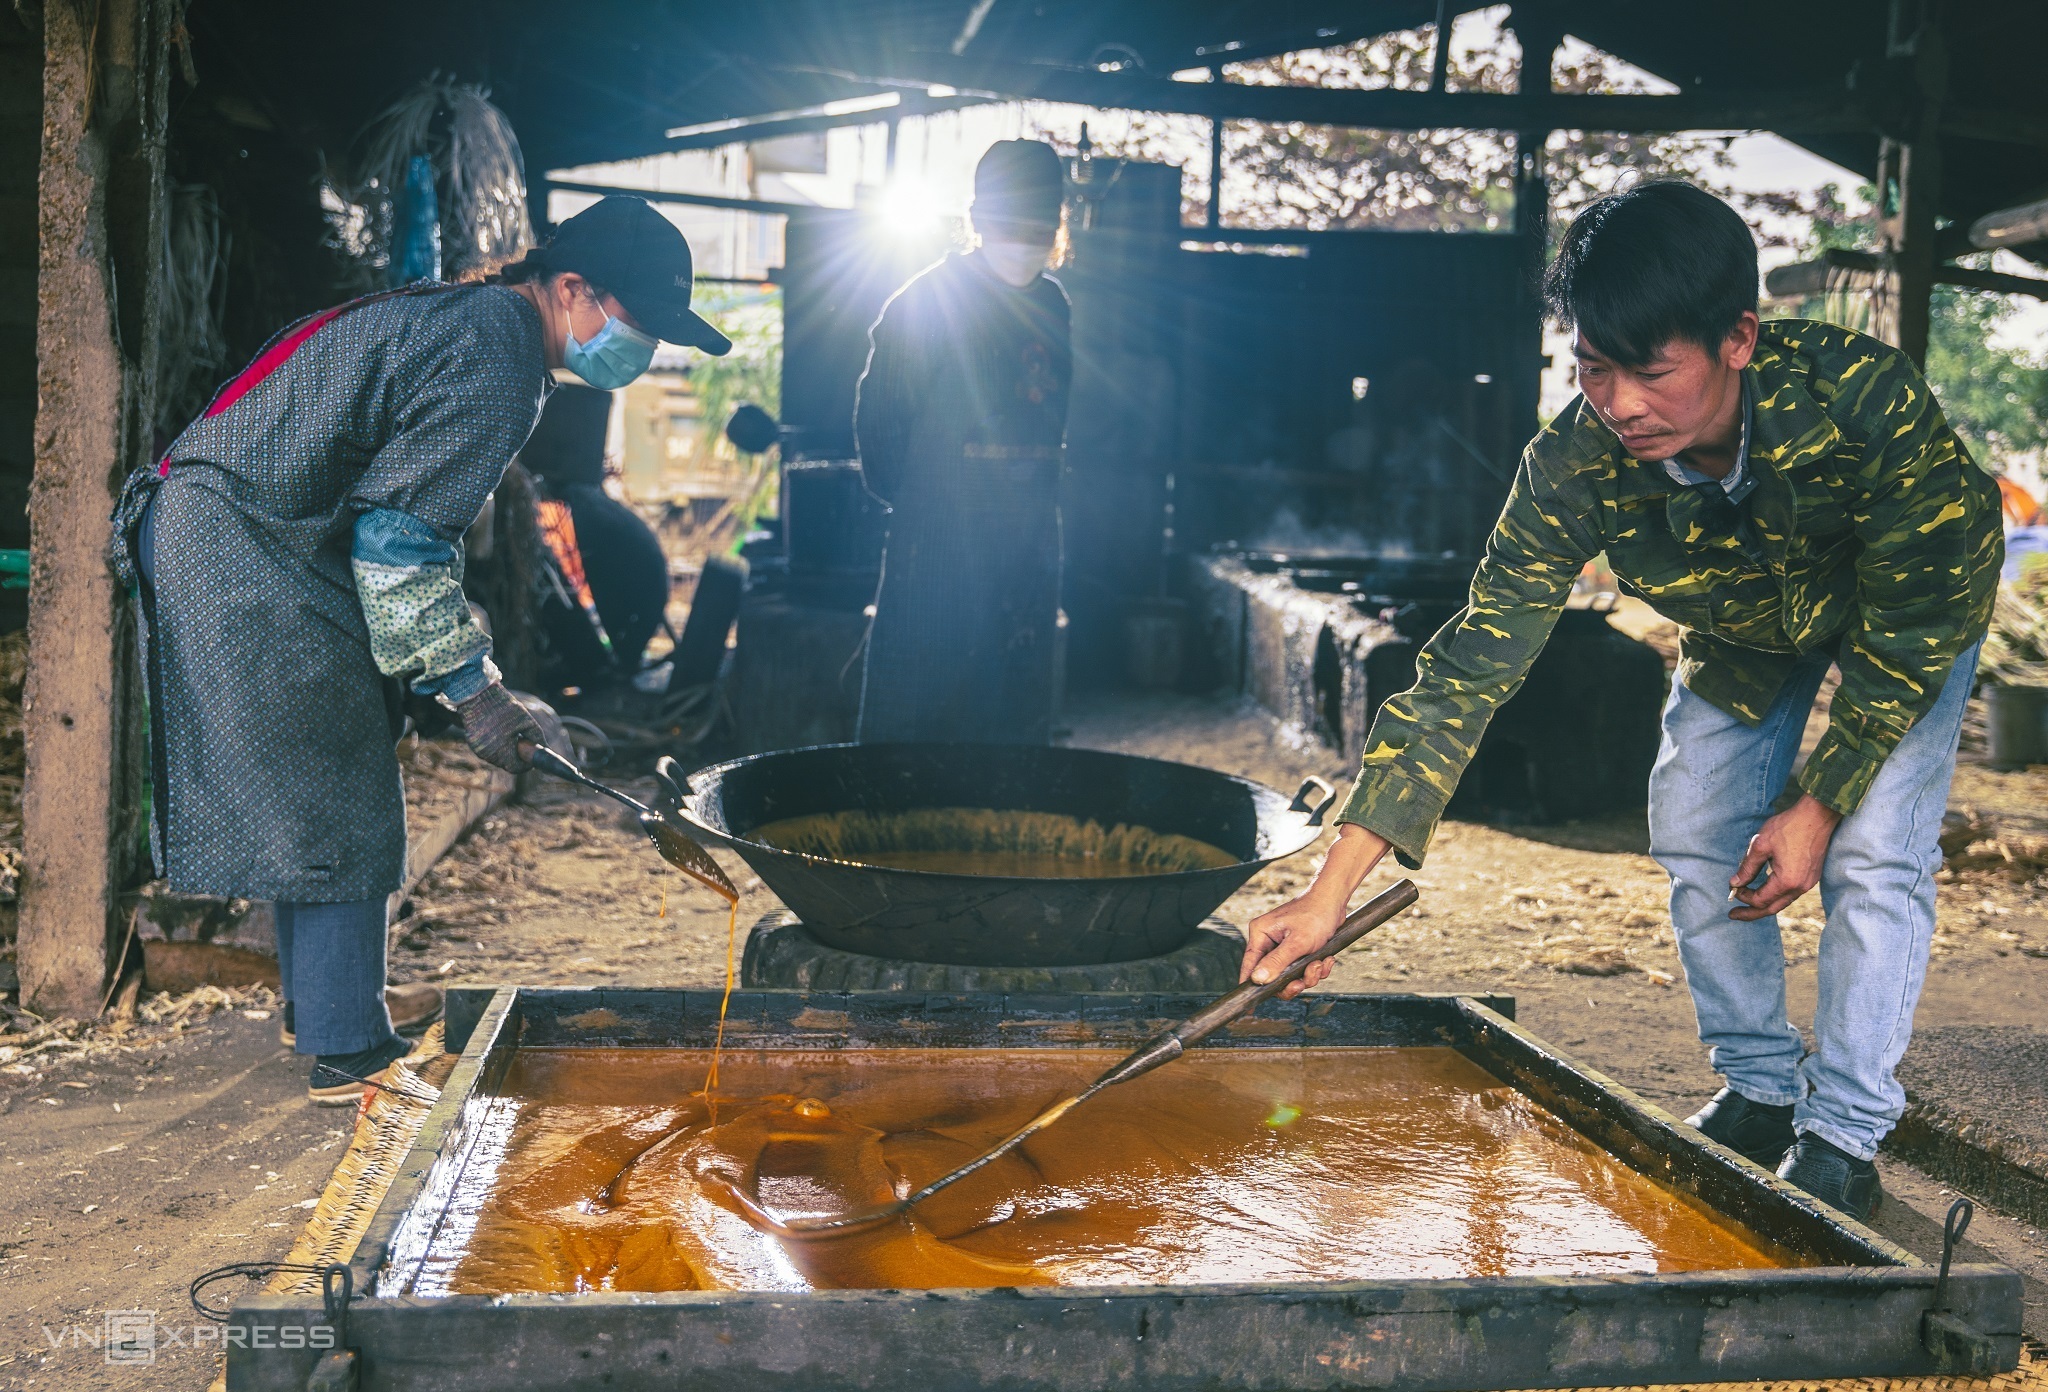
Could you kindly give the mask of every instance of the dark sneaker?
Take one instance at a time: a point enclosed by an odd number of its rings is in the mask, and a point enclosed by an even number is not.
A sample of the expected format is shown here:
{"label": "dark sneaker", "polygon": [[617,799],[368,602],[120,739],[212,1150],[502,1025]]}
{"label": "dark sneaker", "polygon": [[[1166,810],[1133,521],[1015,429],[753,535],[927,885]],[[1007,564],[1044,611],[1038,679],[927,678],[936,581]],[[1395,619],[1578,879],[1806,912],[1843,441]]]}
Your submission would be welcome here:
{"label": "dark sneaker", "polygon": [[295,1048],[296,1037],[292,1002],[288,1000],[283,1003],[280,1030],[280,1043],[287,1048]]}
{"label": "dark sneaker", "polygon": [[1854,1156],[1817,1135],[1804,1132],[1798,1138],[1777,1171],[1779,1177],[1817,1199],[1859,1221],[1867,1221],[1878,1211],[1882,1197],[1880,1178],[1874,1163]]}
{"label": "dark sneaker", "polygon": [[408,1054],[412,1046],[407,1040],[395,1038],[369,1050],[349,1055],[321,1055],[316,1060],[309,1075],[309,1097],[316,1105],[335,1106],[354,1106],[360,1101],[365,1090],[362,1079],[382,1083],[380,1075],[394,1062]]}
{"label": "dark sneaker", "polygon": [[1774,1105],[1758,1103],[1726,1087],[1704,1107],[1685,1122],[1717,1142],[1736,1151],[1765,1169],[1775,1170],[1794,1142],[1791,1105]]}

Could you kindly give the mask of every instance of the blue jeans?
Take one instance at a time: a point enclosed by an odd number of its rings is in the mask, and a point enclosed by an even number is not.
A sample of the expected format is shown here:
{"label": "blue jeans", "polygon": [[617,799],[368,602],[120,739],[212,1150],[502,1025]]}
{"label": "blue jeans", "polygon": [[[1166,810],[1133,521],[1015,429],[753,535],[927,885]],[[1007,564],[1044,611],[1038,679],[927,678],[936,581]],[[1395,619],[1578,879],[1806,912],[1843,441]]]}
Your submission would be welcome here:
{"label": "blue jeans", "polygon": [[386,902],[385,898],[341,903],[275,902],[276,932],[283,996],[292,1002],[297,1053],[316,1055],[356,1054],[396,1038],[384,1000],[386,972]]}
{"label": "blue jeans", "polygon": [[1819,948],[1814,1052],[1804,1058],[1801,1037],[1788,1018],[1782,945],[1776,917],[1747,922],[1730,919],[1729,880],[1789,779],[1809,711],[1831,660],[1824,652],[1808,656],[1787,680],[1759,726],[1751,727],[1674,682],[1663,716],[1663,741],[1650,783],[1651,853],[1671,878],[1671,913],[1682,963],[1712,1066],[1737,1093],[1761,1103],[1794,1105],[1794,1130],[1815,1135],[1868,1160],[1904,1111],[1905,1096],[1893,1073],[1908,1044],[1934,928],[1938,838],[1978,655],[1976,644],[1959,656],[1935,705],[1913,725],[1881,768],[1864,801],[1839,824],[1825,859],[1820,886],[1825,925]]}

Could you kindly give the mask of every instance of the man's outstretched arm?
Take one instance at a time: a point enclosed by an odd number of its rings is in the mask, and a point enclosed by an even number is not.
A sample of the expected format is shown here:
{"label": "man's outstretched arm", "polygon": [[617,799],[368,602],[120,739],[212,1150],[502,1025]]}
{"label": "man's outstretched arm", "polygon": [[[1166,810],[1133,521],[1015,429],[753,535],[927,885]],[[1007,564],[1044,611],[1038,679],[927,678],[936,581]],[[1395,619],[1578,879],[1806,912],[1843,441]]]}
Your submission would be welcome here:
{"label": "man's outstretched arm", "polygon": [[[1551,634],[1573,582],[1600,545],[1584,522],[1557,505],[1525,457],[1460,615],[1430,640],[1417,659],[1417,681],[1410,690],[1387,701],[1369,734],[1360,776],[1338,817],[1341,833],[1307,892],[1251,923],[1240,976],[1262,982],[1328,941],[1341,923],[1352,895],[1389,848],[1408,866],[1418,867],[1441,815],[1496,709],[1516,691]],[[1283,994],[1290,997],[1324,980],[1331,968],[1319,962]]]}

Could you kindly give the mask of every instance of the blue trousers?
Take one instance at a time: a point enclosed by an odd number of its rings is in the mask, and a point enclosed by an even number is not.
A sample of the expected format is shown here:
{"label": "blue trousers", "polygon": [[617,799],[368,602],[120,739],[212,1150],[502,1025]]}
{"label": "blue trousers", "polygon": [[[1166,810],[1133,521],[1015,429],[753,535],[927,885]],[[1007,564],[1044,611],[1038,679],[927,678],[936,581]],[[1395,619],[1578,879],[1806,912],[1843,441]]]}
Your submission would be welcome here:
{"label": "blue trousers", "polygon": [[1820,887],[1825,926],[1819,943],[1815,1051],[1805,1057],[1800,1034],[1788,1019],[1782,942],[1776,917],[1746,923],[1730,918],[1729,881],[1791,774],[1806,720],[1830,660],[1817,652],[1795,669],[1758,727],[1750,727],[1675,682],[1663,716],[1663,740],[1650,785],[1651,852],[1671,878],[1671,911],[1679,952],[1712,1065],[1735,1091],[1759,1103],[1794,1105],[1794,1128],[1869,1160],[1905,1109],[1905,1094],[1892,1073],[1909,1041],[1934,929],[1938,838],[1979,651],[1975,645],[1959,656],[1934,707],[1915,723],[1883,765],[1860,807],[1839,823],[1824,862]]}
{"label": "blue trousers", "polygon": [[386,900],[376,899],[339,903],[275,902],[276,932],[283,994],[293,1005],[297,1053],[315,1055],[356,1054],[396,1038],[383,997],[386,974]]}

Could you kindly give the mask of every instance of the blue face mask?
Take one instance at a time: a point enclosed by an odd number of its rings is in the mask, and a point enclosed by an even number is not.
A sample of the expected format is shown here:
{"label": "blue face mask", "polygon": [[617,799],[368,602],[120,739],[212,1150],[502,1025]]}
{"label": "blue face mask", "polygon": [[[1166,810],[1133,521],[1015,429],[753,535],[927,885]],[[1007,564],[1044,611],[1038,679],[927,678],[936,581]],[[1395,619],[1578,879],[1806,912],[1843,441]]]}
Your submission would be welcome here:
{"label": "blue face mask", "polygon": [[643,374],[651,365],[659,340],[612,316],[608,316],[605,324],[588,342],[578,342],[571,328],[565,334],[564,365],[593,388],[606,391],[622,388]]}

